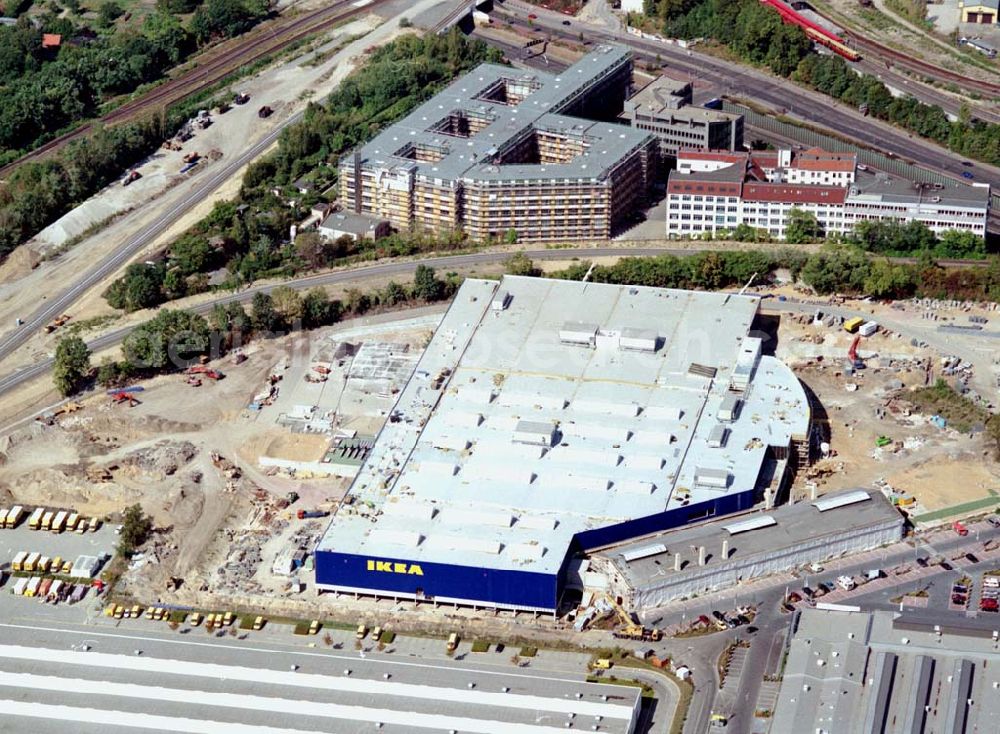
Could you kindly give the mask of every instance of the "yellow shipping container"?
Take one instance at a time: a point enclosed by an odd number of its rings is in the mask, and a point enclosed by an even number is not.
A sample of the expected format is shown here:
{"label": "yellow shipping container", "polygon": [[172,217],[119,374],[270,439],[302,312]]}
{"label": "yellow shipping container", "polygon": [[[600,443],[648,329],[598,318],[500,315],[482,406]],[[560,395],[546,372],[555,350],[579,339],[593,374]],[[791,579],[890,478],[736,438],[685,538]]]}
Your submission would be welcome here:
{"label": "yellow shipping container", "polygon": [[844,322],[844,329],[849,333],[855,333],[865,322],[864,318],[856,317],[848,320]]}

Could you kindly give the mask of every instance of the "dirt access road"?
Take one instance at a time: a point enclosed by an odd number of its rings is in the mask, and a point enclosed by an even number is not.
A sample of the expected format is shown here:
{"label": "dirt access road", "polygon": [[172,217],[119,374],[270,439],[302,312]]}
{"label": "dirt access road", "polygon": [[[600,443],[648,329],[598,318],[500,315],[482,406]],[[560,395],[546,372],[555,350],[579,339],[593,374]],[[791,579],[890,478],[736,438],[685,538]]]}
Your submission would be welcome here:
{"label": "dirt access road", "polygon": [[[303,58],[284,63],[239,84],[251,94],[252,104],[218,117],[216,123],[186,145],[187,150],[212,149],[220,151],[222,162],[196,167],[190,175],[177,175],[180,152],[155,154],[139,168],[150,181],[127,189],[113,184],[39,235],[35,242],[19,249],[0,270],[0,323],[8,327],[0,342],[0,362],[15,354],[22,365],[44,358],[51,349],[51,341],[31,338],[49,321],[63,312],[73,313],[73,305],[87,293],[99,293],[127,264],[162,246],[209,211],[212,205],[234,191],[245,165],[271,147],[282,129],[297,120],[310,97],[320,98],[332,92],[372,47],[386,43],[402,33],[398,20],[422,8],[435,6],[443,0],[424,0],[396,11],[398,4],[391,3],[385,7],[398,14],[387,18],[372,15],[336,30],[336,39]],[[111,216],[121,216],[119,220],[76,245],[68,252],[33,268],[39,256],[51,248],[52,243],[83,232]],[[275,108],[275,115],[261,123],[253,111],[263,103]],[[14,326],[17,318],[25,320],[20,327]]]}

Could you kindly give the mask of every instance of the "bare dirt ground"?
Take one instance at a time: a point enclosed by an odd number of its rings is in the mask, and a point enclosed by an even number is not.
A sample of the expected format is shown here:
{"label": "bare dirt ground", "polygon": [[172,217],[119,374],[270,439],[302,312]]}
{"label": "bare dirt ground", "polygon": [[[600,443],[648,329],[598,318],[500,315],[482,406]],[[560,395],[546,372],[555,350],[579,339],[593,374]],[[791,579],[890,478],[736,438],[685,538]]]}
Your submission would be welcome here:
{"label": "bare dirt ground", "polygon": [[[315,478],[261,469],[257,461],[264,454],[297,461],[318,461],[330,445],[331,435],[295,432],[279,423],[281,412],[276,404],[255,412],[246,408],[279,365],[288,365],[278,385],[290,404],[306,401],[311,393],[304,377],[313,362],[340,339],[390,341],[417,346],[425,342],[428,326],[406,312],[391,316],[388,325],[377,314],[328,329],[251,344],[241,365],[224,358],[212,366],[226,374],[221,381],[204,380],[200,387],[189,386],[182,375],[167,375],[143,382],[136,406],[114,405],[105,394],[87,398],[78,411],[57,416],[50,426],[34,420],[0,437],[0,500],[8,504],[67,506],[86,514],[116,517],[126,506],[138,502],[154,519],[157,532],[122,580],[121,591],[145,602],[197,603],[207,594],[261,594],[274,600],[294,595],[289,577],[271,574],[276,556],[298,548],[311,551],[328,520],[298,520],[297,509],[332,509],[342,500],[350,479],[333,477]],[[347,383],[346,393],[360,398],[342,401],[344,411],[364,407],[357,416],[345,411],[342,421],[378,429],[385,409],[376,395],[371,406],[365,405],[364,390]],[[168,591],[168,579],[183,579],[180,589]],[[288,492],[299,494],[299,500],[289,506]]]}
{"label": "bare dirt ground", "polygon": [[[886,485],[915,499],[920,512],[931,511],[988,496],[990,490],[1000,487],[1000,469],[982,436],[969,437],[949,428],[943,430],[930,423],[930,416],[918,414],[907,400],[907,393],[926,384],[928,363],[932,369],[928,378],[932,381],[940,375],[938,353],[932,349],[911,346],[910,341],[883,332],[862,341],[858,352],[867,361],[867,368],[852,375],[845,374],[846,353],[853,337],[839,327],[812,326],[810,315],[803,324],[792,318],[783,318],[776,355],[790,363],[802,382],[816,395],[821,407],[813,416],[827,426],[831,455],[799,474],[792,491],[797,497],[843,489]],[[890,440],[884,448],[875,444],[881,436]]]}

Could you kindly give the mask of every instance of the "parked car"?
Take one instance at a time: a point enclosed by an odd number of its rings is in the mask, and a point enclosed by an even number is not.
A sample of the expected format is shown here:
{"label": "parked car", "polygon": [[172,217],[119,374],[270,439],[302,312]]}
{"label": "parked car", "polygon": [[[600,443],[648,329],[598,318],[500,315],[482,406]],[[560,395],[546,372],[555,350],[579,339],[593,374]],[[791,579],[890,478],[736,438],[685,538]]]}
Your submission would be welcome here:
{"label": "parked car", "polygon": [[568,20],[563,20],[562,23],[562,25],[566,26],[570,26],[571,24],[572,23]]}
{"label": "parked car", "polygon": [[971,553],[966,553],[964,557],[972,563],[978,563],[979,561],[978,557]]}
{"label": "parked car", "polygon": [[991,516],[987,518],[987,522],[994,528],[1000,528],[1000,517],[995,516]]}
{"label": "parked car", "polygon": [[953,566],[948,562],[943,560],[938,564],[942,570],[949,571],[953,570]]}
{"label": "parked car", "polygon": [[917,565],[923,568],[928,567],[928,559],[925,557],[920,557],[916,559]]}

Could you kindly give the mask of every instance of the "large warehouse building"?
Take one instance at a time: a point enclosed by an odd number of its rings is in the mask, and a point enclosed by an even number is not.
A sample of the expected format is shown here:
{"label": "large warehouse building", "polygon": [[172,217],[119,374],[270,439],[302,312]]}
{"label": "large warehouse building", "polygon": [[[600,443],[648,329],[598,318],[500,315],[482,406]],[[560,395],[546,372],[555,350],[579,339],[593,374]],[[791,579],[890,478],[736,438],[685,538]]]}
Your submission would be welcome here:
{"label": "large warehouse building", "polygon": [[904,518],[878,490],[854,490],[829,495],[813,501],[783,506],[773,511],[724,520],[644,538],[640,541],[596,554],[588,567],[603,577],[611,594],[635,611],[653,609],[677,599],[733,586],[745,581],[846,554],[860,552],[901,540],[904,529]]}
{"label": "large warehouse building", "polygon": [[921,612],[902,614],[891,611],[859,612],[804,609],[797,615],[770,732],[774,734],[877,732],[884,734],[968,734],[1000,731],[1000,655],[997,641],[1000,636],[1000,626],[993,619],[970,619],[962,615]]}
{"label": "large warehouse building", "polygon": [[316,583],[321,590],[554,613],[566,584],[567,568],[574,555],[642,536],[771,503],[789,475],[788,466],[808,450],[810,420],[807,396],[790,368],[762,352],[762,340],[749,334],[760,302],[757,297],[506,276],[501,282],[467,279],[440,324],[316,551]]}
{"label": "large warehouse building", "polygon": [[619,46],[602,45],[557,76],[535,71],[529,73],[494,64],[482,64],[339,162],[340,197],[344,209],[388,219],[396,229],[444,232],[462,229],[475,241],[502,236],[513,229],[521,241],[605,239],[646,201],[660,147],[654,135],[619,124],[594,121],[620,112],[632,78],[631,52]]}

